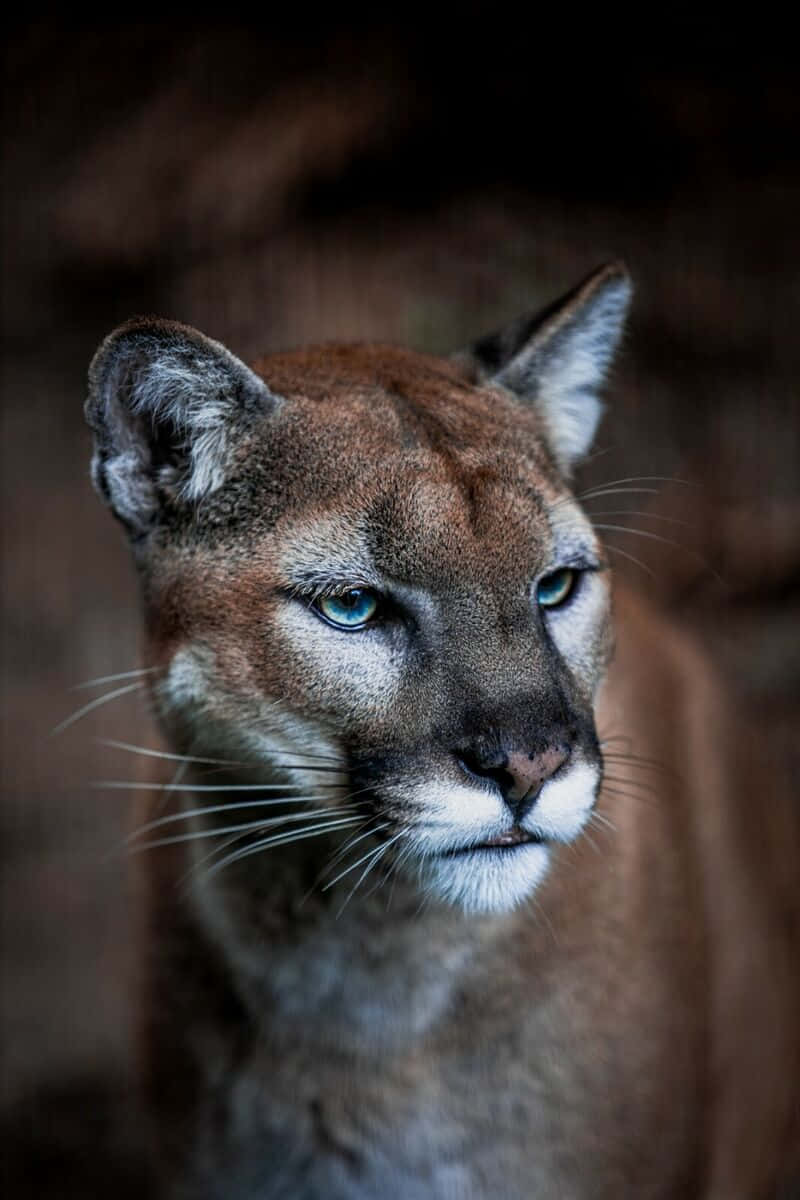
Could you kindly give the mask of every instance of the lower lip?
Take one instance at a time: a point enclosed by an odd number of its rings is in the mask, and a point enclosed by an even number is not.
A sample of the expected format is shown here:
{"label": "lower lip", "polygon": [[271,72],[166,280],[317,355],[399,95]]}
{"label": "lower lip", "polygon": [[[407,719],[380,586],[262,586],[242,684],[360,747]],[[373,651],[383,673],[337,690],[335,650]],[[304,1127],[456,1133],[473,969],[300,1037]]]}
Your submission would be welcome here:
{"label": "lower lip", "polygon": [[509,854],[531,846],[540,846],[544,844],[544,839],[537,837],[531,836],[524,840],[504,843],[486,843],[443,851],[441,857],[455,857],[481,853]]}

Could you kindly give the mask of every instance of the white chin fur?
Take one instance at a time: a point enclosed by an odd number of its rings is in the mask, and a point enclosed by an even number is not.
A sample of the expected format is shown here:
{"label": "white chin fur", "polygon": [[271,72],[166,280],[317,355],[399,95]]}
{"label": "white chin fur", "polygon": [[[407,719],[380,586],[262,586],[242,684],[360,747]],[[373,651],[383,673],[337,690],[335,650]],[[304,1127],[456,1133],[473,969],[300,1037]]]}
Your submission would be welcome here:
{"label": "white chin fur", "polygon": [[512,820],[497,791],[437,784],[416,788],[416,806],[429,816],[413,834],[420,855],[419,872],[423,890],[470,913],[501,913],[511,911],[530,897],[545,875],[551,853],[546,842],[570,842],[580,833],[592,810],[600,777],[597,767],[579,760],[562,776],[546,782],[536,803],[521,823],[527,832],[547,840],[543,843],[527,843],[512,848],[475,850],[471,852],[445,853],[494,838],[508,830]]}
{"label": "white chin fur", "polygon": [[426,860],[419,868],[424,890],[470,914],[499,914],[513,910],[530,897],[545,875],[551,853],[545,845],[529,843],[511,849],[497,850],[481,850]]}

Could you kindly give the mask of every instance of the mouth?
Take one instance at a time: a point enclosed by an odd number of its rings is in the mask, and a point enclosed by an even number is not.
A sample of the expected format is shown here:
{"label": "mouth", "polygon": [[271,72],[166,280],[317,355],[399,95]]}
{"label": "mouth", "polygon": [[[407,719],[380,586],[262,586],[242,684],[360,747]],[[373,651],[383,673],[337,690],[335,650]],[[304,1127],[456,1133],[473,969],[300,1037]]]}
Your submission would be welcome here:
{"label": "mouth", "polygon": [[532,844],[542,845],[545,839],[541,836],[515,825],[498,835],[479,843],[441,852],[441,857],[455,857],[482,852],[491,852],[512,853],[522,846]]}

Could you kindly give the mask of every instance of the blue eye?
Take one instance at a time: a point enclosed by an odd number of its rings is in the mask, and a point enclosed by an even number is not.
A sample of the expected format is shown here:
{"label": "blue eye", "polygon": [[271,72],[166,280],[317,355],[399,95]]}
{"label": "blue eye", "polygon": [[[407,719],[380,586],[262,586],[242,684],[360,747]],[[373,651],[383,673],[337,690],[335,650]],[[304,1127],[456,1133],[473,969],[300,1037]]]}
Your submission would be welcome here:
{"label": "blue eye", "polygon": [[370,589],[360,588],[353,588],[338,594],[321,597],[315,601],[314,606],[323,618],[331,624],[342,629],[353,630],[361,628],[374,618],[379,607],[377,594]]}
{"label": "blue eye", "polygon": [[578,572],[570,568],[562,568],[542,578],[537,586],[536,593],[537,603],[544,608],[554,608],[562,604],[570,595],[577,579]]}

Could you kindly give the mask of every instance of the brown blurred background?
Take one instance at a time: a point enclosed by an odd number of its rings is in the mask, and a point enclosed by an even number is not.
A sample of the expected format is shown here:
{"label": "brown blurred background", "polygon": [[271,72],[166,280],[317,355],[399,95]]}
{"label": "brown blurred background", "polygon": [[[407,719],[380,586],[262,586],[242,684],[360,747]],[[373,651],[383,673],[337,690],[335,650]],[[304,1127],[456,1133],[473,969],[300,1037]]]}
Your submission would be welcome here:
{"label": "brown blurred background", "polygon": [[[10,1195],[152,1195],[129,1087],[132,912],[127,863],[117,850],[128,823],[129,796],[91,788],[92,780],[136,778],[131,758],[98,743],[99,737],[157,746],[147,709],[136,691],[96,708],[55,737],[49,732],[75,709],[119,685],[70,691],[75,684],[137,666],[137,586],[121,532],[91,493],[82,406],[88,360],[102,335],[131,314],[153,312],[195,324],[247,360],[261,351],[320,339],[384,339],[444,352],[561,293],[606,258],[624,257],[637,282],[635,311],[588,483],[648,474],[689,480],[614,504],[657,516],[609,518],[679,542],[678,548],[639,534],[609,534],[617,565],[697,630],[771,752],[775,773],[756,803],[796,794],[800,668],[800,174],[795,40],[785,31],[652,16],[650,26],[614,31],[570,13],[563,23],[538,13],[524,21],[499,5],[463,5],[449,19],[429,5],[379,20],[369,8],[319,17],[307,10],[247,23],[163,20],[141,8],[128,26],[51,14],[9,32],[4,53],[2,510],[3,528],[2,1097]],[[787,904],[786,929],[796,937],[797,908]]]}

